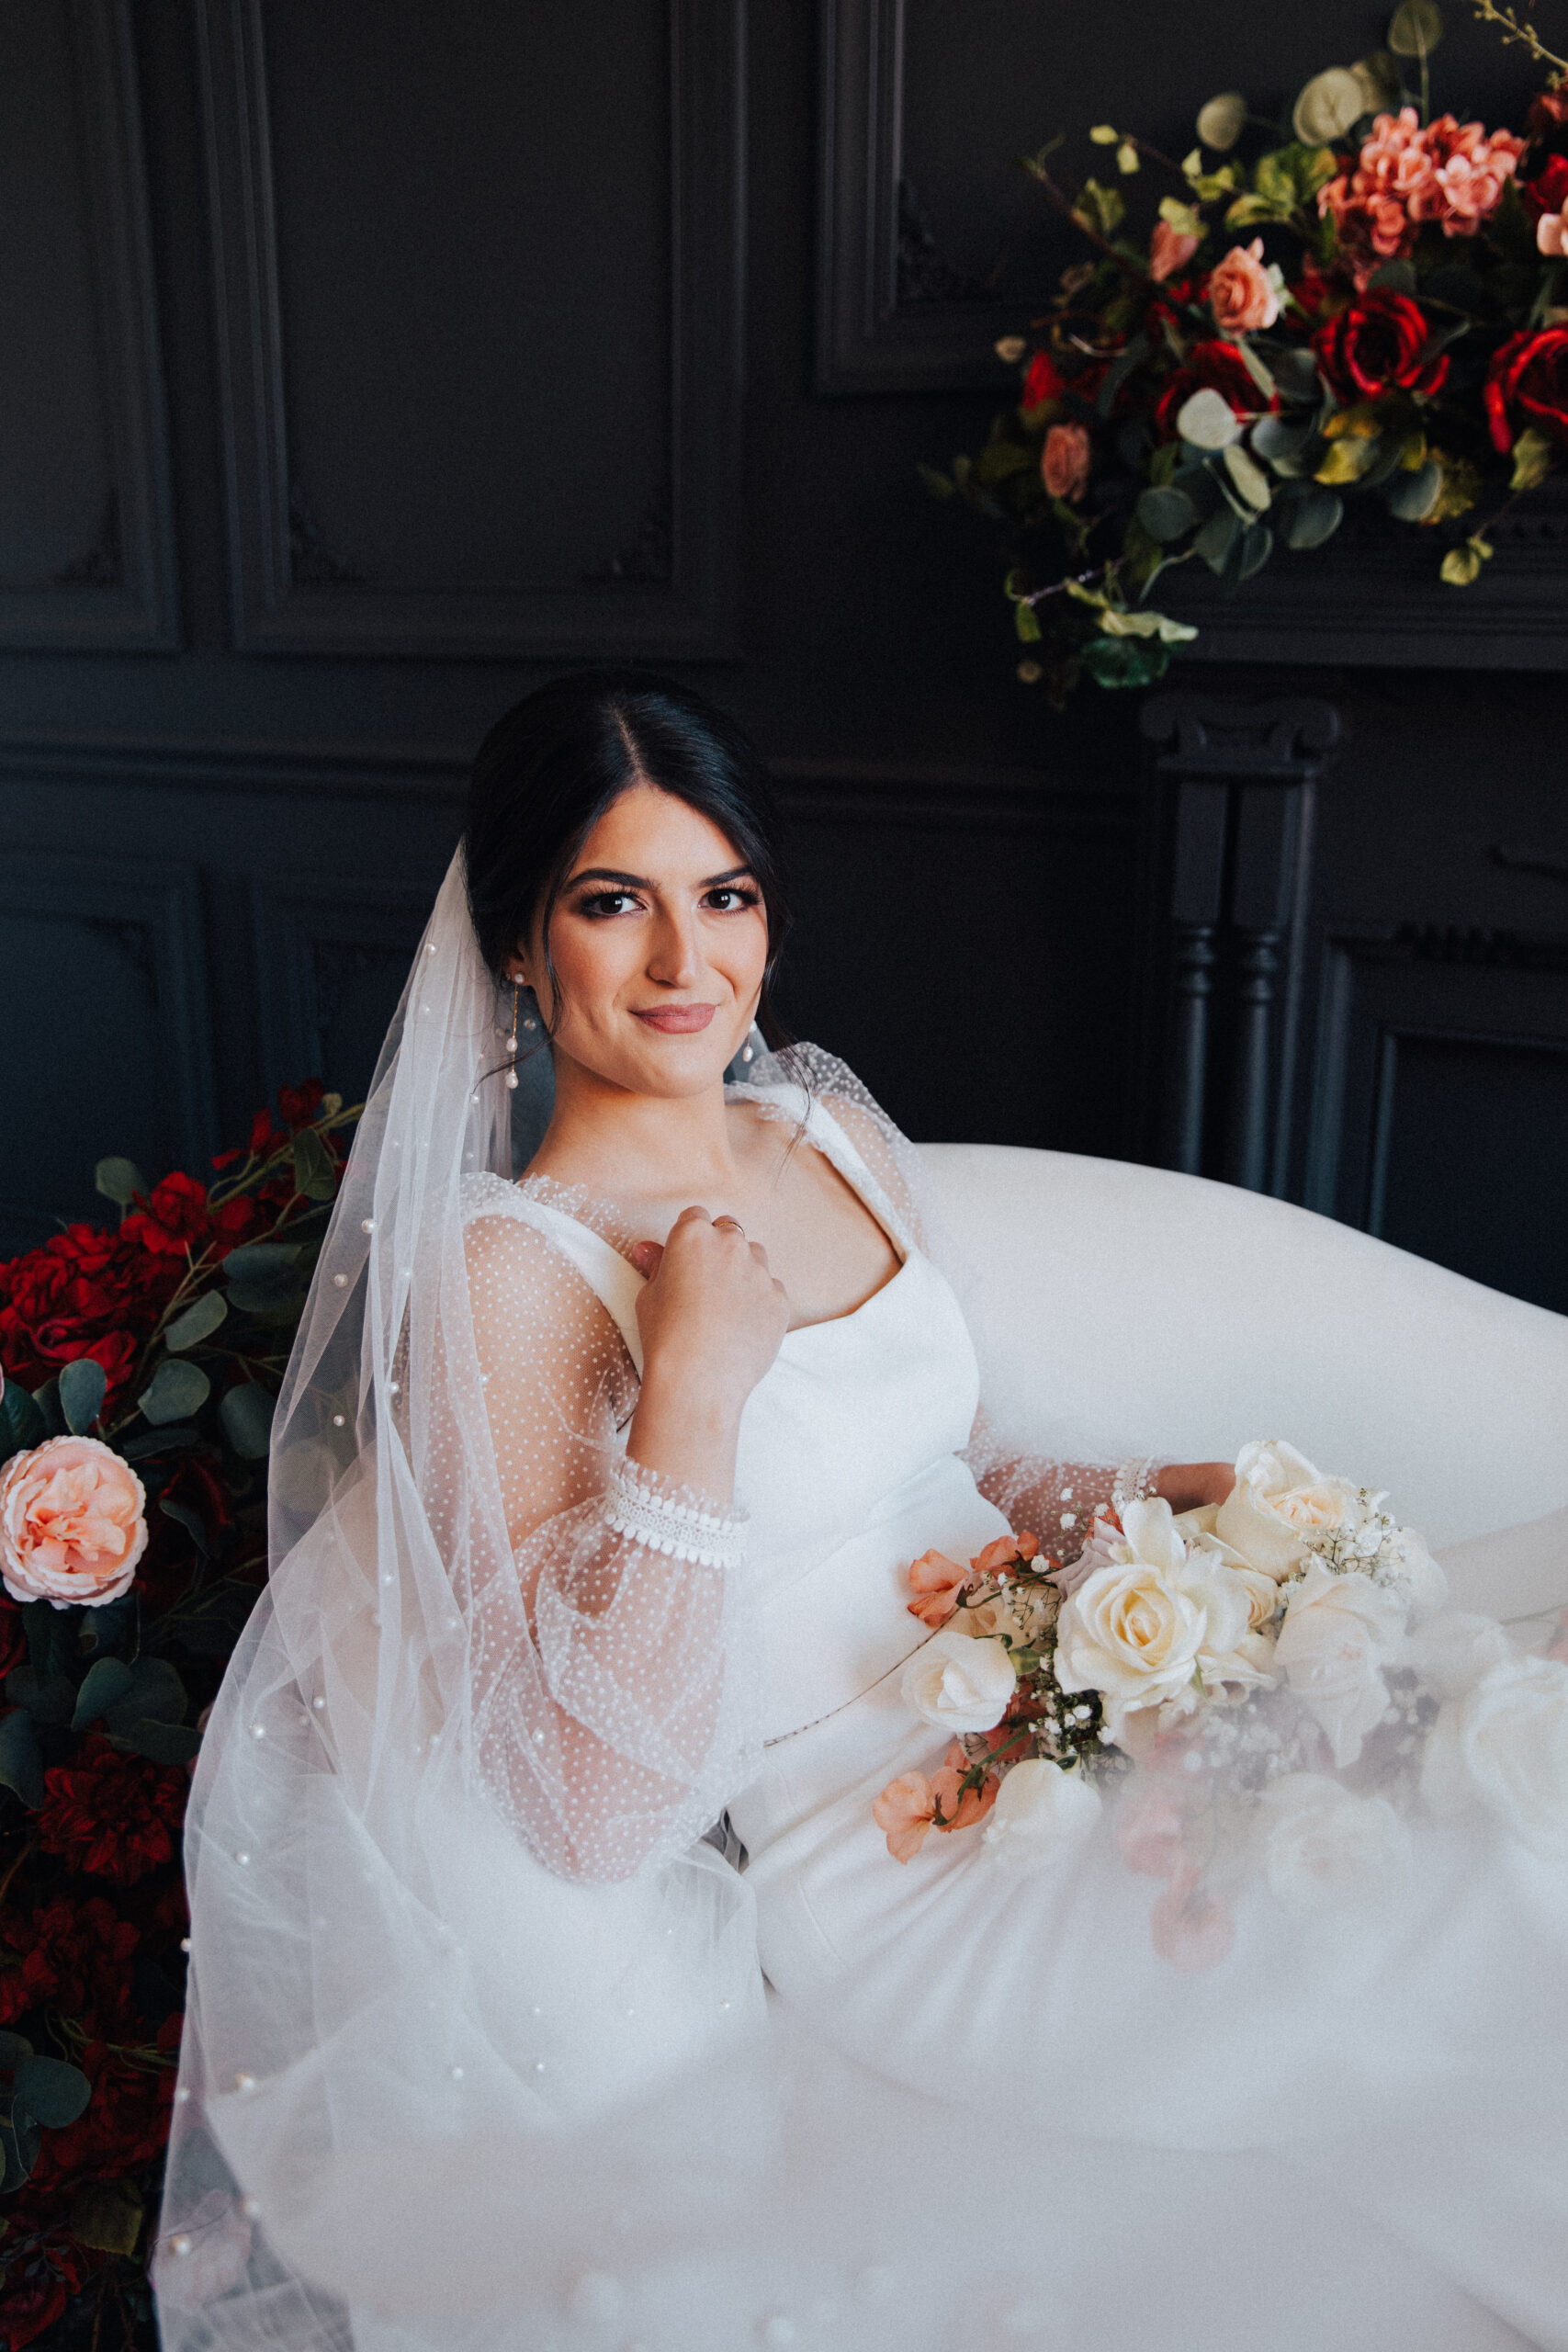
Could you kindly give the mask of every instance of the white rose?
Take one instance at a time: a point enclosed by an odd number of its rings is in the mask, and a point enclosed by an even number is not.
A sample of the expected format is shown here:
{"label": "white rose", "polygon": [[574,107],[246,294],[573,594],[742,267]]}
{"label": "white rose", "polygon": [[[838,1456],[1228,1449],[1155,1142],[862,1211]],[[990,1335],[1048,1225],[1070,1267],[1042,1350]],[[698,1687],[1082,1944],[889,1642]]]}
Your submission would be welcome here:
{"label": "white rose", "polygon": [[1458,1610],[1444,1610],[1430,1619],[1411,1639],[1405,1658],[1424,1684],[1442,1700],[1464,1698],[1492,1668],[1511,1660],[1517,1653],[1505,1628],[1495,1619]]}
{"label": "white rose", "polygon": [[1401,1526],[1385,1544],[1383,1554],[1385,1573],[1394,1577],[1404,1586],[1414,1623],[1422,1623],[1445,1607],[1449,1591],[1447,1577],[1439,1563],[1430,1555],[1422,1538],[1414,1531]]}
{"label": "white rose", "polygon": [[1188,1556],[1167,1502],[1129,1503],[1123,1513],[1124,1542],[1111,1544],[1112,1557],[1088,1577],[1063,1607],[1057,1624],[1056,1677],[1064,1690],[1095,1690],[1103,1694],[1109,1732],[1115,1738],[1125,1713],[1157,1705],[1190,1689],[1208,1624],[1203,1603],[1181,1589]]}
{"label": "white rose", "polygon": [[1336,1767],[1343,1769],[1357,1759],[1366,1736],[1377,1724],[1389,1701],[1381,1668],[1401,1645],[1405,1611],[1403,1600],[1359,1573],[1336,1575],[1314,1559],[1290,1590],[1285,1621],[1275,1644],[1275,1659],[1329,1740]]}
{"label": "white rose", "polygon": [[951,1734],[985,1732],[999,1723],[1016,1690],[1016,1677],[1008,1649],[1000,1640],[973,1637],[947,1627],[916,1651],[905,1667],[901,1686],[903,1700],[914,1712],[936,1728]]}
{"label": "white rose", "polygon": [[1299,1771],[1280,1777],[1264,1791],[1259,1801],[1264,1832],[1263,1867],[1270,1890],[1280,1904],[1294,1912],[1306,1913],[1334,1908],[1380,1893],[1408,1863],[1410,1841],[1404,1823],[1386,1799],[1358,1797],[1325,1775]]}
{"label": "white rose", "polygon": [[1236,1462],[1236,1486],[1216,1513],[1215,1532],[1252,1566],[1281,1579],[1305,1557],[1308,1535],[1341,1525],[1356,1504],[1357,1491],[1342,1479],[1324,1476],[1307,1459],[1280,1441],[1253,1442],[1244,1447]]}
{"label": "white rose", "polygon": [[1102,1805],[1099,1791],[1076,1770],[1066,1770],[1043,1759],[1027,1758],[1015,1765],[1003,1779],[983,1836],[997,1860],[1012,1869],[1037,1869],[1061,1859],[1090,1832]]}
{"label": "white rose", "polygon": [[[1178,1581],[1179,1590],[1203,1610],[1204,1630],[1197,1658],[1198,1670],[1207,1687],[1227,1684],[1246,1689],[1267,1685],[1271,1681],[1272,1644],[1258,1635],[1254,1627],[1271,1616],[1278,1600],[1278,1589],[1270,1577],[1242,1566],[1228,1548],[1215,1542],[1201,1542],[1193,1546]],[[1255,1588],[1265,1588],[1269,1598],[1265,1613],[1255,1619],[1254,1609],[1258,1596]]]}
{"label": "white rose", "polygon": [[1423,1762],[1422,1792],[1435,1812],[1450,1813],[1477,1800],[1532,1851],[1551,1861],[1568,1857],[1568,1665],[1548,1658],[1517,1657],[1494,1666],[1465,1697],[1446,1703],[1432,1728]]}

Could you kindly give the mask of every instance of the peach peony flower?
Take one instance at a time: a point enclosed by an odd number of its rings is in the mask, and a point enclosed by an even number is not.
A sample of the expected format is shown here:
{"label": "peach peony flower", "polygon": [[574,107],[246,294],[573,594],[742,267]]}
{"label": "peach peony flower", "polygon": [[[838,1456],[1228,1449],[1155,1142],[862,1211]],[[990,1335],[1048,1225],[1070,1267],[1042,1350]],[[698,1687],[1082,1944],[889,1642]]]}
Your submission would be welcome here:
{"label": "peach peony flower", "polygon": [[1163,283],[1183,268],[1197,251],[1201,239],[1199,235],[1179,232],[1163,218],[1156,220],[1150,242],[1149,276],[1156,283]]}
{"label": "peach peony flower", "polygon": [[20,1603],[47,1599],[57,1608],[109,1603],[128,1589],[148,1539],[143,1486],[130,1466],[106,1444],[84,1436],[57,1437],[13,1457],[0,1476],[0,1573],[6,1591]]}
{"label": "peach peony flower", "polygon": [[1259,236],[1248,247],[1235,246],[1215,266],[1207,281],[1207,298],[1217,326],[1224,334],[1238,334],[1269,327],[1279,316],[1279,295],[1263,262],[1263,243]]}
{"label": "peach peony flower", "polygon": [[1363,286],[1378,261],[1409,254],[1423,222],[1438,223],[1446,236],[1473,236],[1501,200],[1506,181],[1516,176],[1525,141],[1504,130],[1487,133],[1479,121],[1462,125],[1448,114],[1423,127],[1414,107],[1405,107],[1396,115],[1378,115],[1353,172],[1330,180],[1318,193],[1319,215],[1333,216],[1359,287]]}
{"label": "peach peony flower", "polygon": [[968,1571],[933,1549],[913,1563],[908,1572],[909,1586],[917,1597],[908,1604],[908,1611],[933,1631],[945,1623],[954,1611],[958,1594],[967,1579]]}
{"label": "peach peony flower", "polygon": [[1552,258],[1562,258],[1568,254],[1568,202],[1564,202],[1561,211],[1545,213],[1538,220],[1536,232],[1538,248],[1541,254]]}
{"label": "peach peony flower", "polygon": [[1076,423],[1053,424],[1047,433],[1042,453],[1041,470],[1044,487],[1051,496],[1074,503],[1082,497],[1089,480],[1091,462],[1091,440],[1087,427]]}
{"label": "peach peony flower", "polygon": [[910,1772],[892,1780],[874,1802],[872,1810],[876,1824],[885,1833],[889,1852],[895,1860],[906,1864],[919,1852],[934,1820],[938,1802],[930,1781],[920,1772]]}

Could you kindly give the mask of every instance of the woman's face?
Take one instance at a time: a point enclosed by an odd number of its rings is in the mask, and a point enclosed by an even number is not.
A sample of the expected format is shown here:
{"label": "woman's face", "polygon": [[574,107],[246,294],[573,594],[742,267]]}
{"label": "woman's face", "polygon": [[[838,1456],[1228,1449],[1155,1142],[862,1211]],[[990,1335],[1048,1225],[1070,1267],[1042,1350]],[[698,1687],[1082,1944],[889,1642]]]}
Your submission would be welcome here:
{"label": "woman's face", "polygon": [[[725,832],[690,805],[643,782],[630,786],[590,831],[547,917],[548,948],[559,995],[555,1050],[614,1086],[648,1096],[683,1097],[713,1086],[741,1046],[754,1017],[768,954],[767,920],[758,884]],[[541,933],[517,960],[516,971],[536,990],[547,1025],[557,1014]]]}

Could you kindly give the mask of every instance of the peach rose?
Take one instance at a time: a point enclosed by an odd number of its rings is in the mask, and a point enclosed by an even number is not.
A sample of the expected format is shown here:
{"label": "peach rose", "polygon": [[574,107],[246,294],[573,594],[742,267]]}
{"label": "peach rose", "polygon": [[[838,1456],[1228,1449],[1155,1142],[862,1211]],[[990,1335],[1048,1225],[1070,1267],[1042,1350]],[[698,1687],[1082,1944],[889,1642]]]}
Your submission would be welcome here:
{"label": "peach rose", "polygon": [[1215,323],[1223,333],[1236,334],[1270,327],[1279,316],[1279,294],[1263,263],[1262,238],[1256,238],[1248,247],[1234,246],[1214,267],[1208,279],[1207,297]]}
{"label": "peach rose", "polygon": [[1056,424],[1047,432],[1042,454],[1041,473],[1046,492],[1052,496],[1075,503],[1081,497],[1089,483],[1091,462],[1091,443],[1089,430],[1080,424]]}
{"label": "peach rose", "polygon": [[1156,222],[1150,243],[1149,276],[1156,283],[1163,283],[1183,268],[1196,252],[1201,242],[1198,235],[1177,231],[1170,222],[1162,218]]}
{"label": "peach rose", "polygon": [[101,1605],[119,1598],[129,1588],[148,1541],[144,1488],[131,1468],[106,1444],[87,1437],[64,1435],[14,1456],[0,1476],[0,1573],[6,1591],[20,1603],[48,1599],[55,1608]]}

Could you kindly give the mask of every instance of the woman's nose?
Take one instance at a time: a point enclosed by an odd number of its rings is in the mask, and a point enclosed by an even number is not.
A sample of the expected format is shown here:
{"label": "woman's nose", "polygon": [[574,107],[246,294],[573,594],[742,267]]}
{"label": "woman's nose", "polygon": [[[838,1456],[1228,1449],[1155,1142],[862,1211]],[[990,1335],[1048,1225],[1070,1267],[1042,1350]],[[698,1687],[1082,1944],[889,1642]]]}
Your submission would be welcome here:
{"label": "woman's nose", "polygon": [[673,987],[693,987],[700,978],[703,962],[697,948],[694,926],[676,916],[667,915],[660,923],[648,967],[649,977],[660,984]]}

